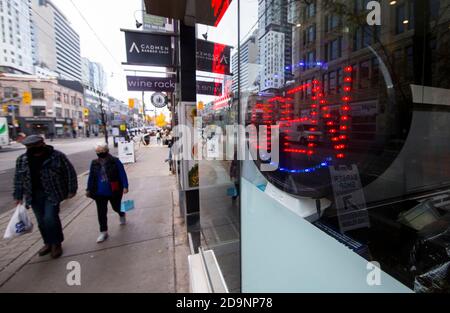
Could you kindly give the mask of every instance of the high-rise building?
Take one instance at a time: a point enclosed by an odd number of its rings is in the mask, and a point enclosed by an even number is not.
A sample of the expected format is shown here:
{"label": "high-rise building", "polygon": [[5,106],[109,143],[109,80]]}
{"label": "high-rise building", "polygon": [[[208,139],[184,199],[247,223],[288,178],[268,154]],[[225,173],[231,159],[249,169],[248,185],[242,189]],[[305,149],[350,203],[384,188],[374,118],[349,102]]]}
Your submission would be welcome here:
{"label": "high-rise building", "polygon": [[33,42],[35,52],[34,57],[35,64],[49,69],[56,72],[64,79],[81,81],[82,76],[81,69],[80,38],[76,31],[72,28],[69,21],[55,5],[49,0],[31,0],[32,4],[31,8],[32,20]]}
{"label": "high-rise building", "polygon": [[259,0],[258,14],[259,32],[259,61],[261,65],[260,78],[260,87],[262,90],[270,88],[281,88],[288,81],[292,78],[292,25],[288,21],[288,8],[289,4],[288,0]]}
{"label": "high-rise building", "polygon": [[29,7],[32,0],[0,0],[0,71],[12,73],[24,73],[29,74],[33,73],[32,41],[30,21],[30,16],[31,12]]}
{"label": "high-rise building", "polygon": [[[258,53],[258,30],[255,30],[240,46],[241,65],[240,72],[240,79],[241,77],[240,88],[241,92],[244,92],[250,90],[254,84],[259,74]],[[236,93],[238,89],[239,80],[238,77],[238,51],[232,55],[232,70],[234,77],[232,87],[232,91]]]}
{"label": "high-rise building", "polygon": [[100,63],[93,62],[86,58],[81,58],[82,68],[82,82],[86,85],[94,89],[105,93],[107,88],[107,75],[103,67]]}

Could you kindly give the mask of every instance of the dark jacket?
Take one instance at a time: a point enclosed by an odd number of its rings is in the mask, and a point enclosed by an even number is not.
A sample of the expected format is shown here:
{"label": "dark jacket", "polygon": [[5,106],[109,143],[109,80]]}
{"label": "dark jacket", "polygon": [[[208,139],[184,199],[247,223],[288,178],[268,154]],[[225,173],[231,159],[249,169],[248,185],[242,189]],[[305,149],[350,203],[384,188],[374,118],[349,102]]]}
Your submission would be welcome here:
{"label": "dark jacket", "polygon": [[[111,186],[112,196],[116,196],[121,197],[123,194],[123,189],[128,189],[128,181],[126,173],[123,165],[118,158],[109,155],[105,161],[105,169],[107,178],[110,185]],[[89,174],[87,190],[92,198],[97,197],[98,180],[101,174],[101,164],[98,159],[92,161]]]}
{"label": "dark jacket", "polygon": [[[68,198],[69,194],[76,194],[78,187],[78,180],[76,172],[73,166],[68,159],[66,155],[56,150],[52,146],[47,146],[50,150],[50,157],[43,163],[41,171],[41,184],[49,201],[55,204],[58,204]],[[14,191],[13,196],[15,200],[25,200],[26,205],[31,205],[32,197],[32,186],[31,173],[29,165],[28,155],[26,153],[17,158],[16,164],[16,168],[14,180]]]}

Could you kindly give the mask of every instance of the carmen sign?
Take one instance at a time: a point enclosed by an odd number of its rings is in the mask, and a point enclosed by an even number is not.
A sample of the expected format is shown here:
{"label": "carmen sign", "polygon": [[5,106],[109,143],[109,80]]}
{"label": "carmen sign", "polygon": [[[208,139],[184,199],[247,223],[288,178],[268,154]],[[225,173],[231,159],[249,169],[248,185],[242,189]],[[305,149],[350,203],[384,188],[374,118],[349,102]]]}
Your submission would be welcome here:
{"label": "carmen sign", "polygon": [[166,92],[174,92],[175,88],[176,80],[173,78],[146,77],[139,76],[127,76],[127,85],[128,91],[143,91]]}
{"label": "carmen sign", "polygon": [[135,32],[125,31],[126,46],[127,52],[127,61],[129,64],[163,66],[173,66],[173,60],[172,37],[169,35],[159,35],[140,32]]}
{"label": "carmen sign", "polygon": [[200,71],[210,72],[219,74],[230,75],[231,51],[232,47],[221,44],[203,40],[197,40],[197,70]]}

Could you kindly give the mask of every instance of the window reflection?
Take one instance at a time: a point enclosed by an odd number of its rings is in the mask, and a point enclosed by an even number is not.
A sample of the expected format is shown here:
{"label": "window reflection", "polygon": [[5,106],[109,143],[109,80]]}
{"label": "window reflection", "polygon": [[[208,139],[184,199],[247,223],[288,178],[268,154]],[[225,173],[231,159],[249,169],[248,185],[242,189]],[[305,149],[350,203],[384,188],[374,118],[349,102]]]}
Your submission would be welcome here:
{"label": "window reflection", "polygon": [[[384,270],[409,287],[418,291],[449,291],[445,285],[430,287],[431,274],[433,270],[445,272],[449,267],[450,257],[446,252],[449,246],[450,176],[449,162],[450,150],[450,112],[448,100],[438,102],[439,94],[449,95],[450,81],[449,39],[450,9],[447,1],[399,1],[382,4],[382,26],[367,26],[366,0],[350,1],[300,1],[294,7],[300,19],[292,25],[292,64],[290,68],[293,78],[275,76],[277,65],[270,62],[261,63],[259,90],[250,93],[243,106],[247,125],[278,127],[280,131],[280,163],[277,171],[261,173],[269,184],[292,196],[334,200],[333,185],[329,168],[354,167],[358,172],[370,220],[370,226],[344,232],[366,248],[360,254],[367,259],[380,262]],[[320,220],[315,220],[319,228],[339,231],[339,213],[335,203],[323,211]],[[247,136],[250,147],[271,149],[271,140],[259,147],[258,134],[252,133]],[[260,59],[267,60],[271,51],[261,46]],[[255,155],[257,168],[265,162]]]}

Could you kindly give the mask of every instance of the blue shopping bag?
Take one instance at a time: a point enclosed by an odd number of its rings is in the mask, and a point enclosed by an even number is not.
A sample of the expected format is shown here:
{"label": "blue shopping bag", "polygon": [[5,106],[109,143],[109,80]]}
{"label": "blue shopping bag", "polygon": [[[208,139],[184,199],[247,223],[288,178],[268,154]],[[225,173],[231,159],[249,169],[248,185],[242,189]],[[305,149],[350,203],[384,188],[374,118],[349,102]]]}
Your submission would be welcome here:
{"label": "blue shopping bag", "polygon": [[126,200],[121,203],[121,212],[125,213],[131,211],[135,209],[134,200]]}
{"label": "blue shopping bag", "polygon": [[236,197],[238,196],[238,192],[236,188],[237,187],[232,187],[227,190],[227,195],[230,197]]}

